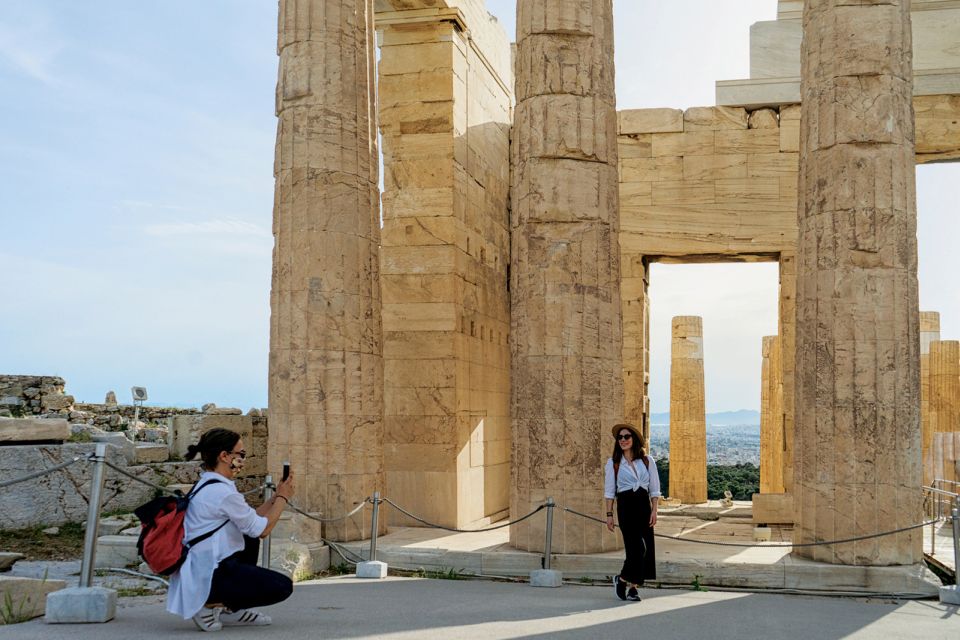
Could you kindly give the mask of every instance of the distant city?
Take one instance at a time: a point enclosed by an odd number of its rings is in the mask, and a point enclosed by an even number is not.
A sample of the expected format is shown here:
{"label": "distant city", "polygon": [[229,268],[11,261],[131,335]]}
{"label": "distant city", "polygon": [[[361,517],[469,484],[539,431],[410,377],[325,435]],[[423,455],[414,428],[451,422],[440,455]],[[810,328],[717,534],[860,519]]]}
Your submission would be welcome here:
{"label": "distant city", "polygon": [[[706,413],[707,431],[707,464],[729,465],[748,463],[759,466],[760,458],[760,413],[752,410],[740,410],[729,412]],[[669,458],[669,413],[653,413],[651,417],[651,431],[650,454],[657,459]]]}

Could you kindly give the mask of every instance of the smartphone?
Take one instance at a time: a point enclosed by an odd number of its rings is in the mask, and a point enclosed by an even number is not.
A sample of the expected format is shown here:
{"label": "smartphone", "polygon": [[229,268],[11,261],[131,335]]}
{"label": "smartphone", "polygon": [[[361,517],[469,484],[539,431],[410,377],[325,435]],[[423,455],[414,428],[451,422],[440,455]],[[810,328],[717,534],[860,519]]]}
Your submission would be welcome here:
{"label": "smartphone", "polygon": [[285,482],[289,478],[290,468],[290,464],[287,460],[283,463],[282,482]]}

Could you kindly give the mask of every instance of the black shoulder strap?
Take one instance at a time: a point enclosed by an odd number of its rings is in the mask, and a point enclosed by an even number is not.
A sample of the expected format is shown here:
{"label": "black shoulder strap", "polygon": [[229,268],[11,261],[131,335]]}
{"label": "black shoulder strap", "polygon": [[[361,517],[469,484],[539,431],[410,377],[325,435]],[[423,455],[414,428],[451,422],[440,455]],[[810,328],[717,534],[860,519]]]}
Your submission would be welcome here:
{"label": "black shoulder strap", "polygon": [[213,478],[206,481],[198,486],[196,486],[185,496],[189,499],[195,496],[199,491],[208,486],[215,483],[219,483],[223,481]]}

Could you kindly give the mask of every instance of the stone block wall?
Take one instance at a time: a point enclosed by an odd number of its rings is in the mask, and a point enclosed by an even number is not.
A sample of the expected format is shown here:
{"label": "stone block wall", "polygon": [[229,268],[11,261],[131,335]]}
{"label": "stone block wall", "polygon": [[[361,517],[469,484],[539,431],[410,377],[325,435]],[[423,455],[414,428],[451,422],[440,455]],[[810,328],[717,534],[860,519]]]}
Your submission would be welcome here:
{"label": "stone block wall", "polygon": [[625,417],[634,424],[646,424],[649,402],[646,390],[649,380],[649,263],[657,262],[779,261],[780,408],[783,422],[783,482],[788,492],[791,480],[796,276],[795,257],[797,234],[796,216],[799,161],[799,105],[786,105],[776,109],[763,108],[751,111],[742,108],[698,107],[684,111],[672,109],[623,110],[618,115],[623,332],[623,372],[625,384]]}
{"label": "stone block wall", "polygon": [[[462,0],[440,7],[401,2],[403,10],[377,13],[376,20],[381,50],[379,96],[384,172],[381,284],[383,303],[385,410],[384,457],[387,494],[418,515],[449,526],[465,526],[497,517],[508,509],[510,445],[509,396],[508,200],[509,178],[509,130],[512,97],[507,36],[478,0]],[[391,512],[391,524],[408,524],[407,520]]]}
{"label": "stone block wall", "polygon": [[[83,522],[87,516],[92,465],[82,460],[71,466],[40,478],[13,485],[0,491],[0,529],[17,529],[40,525],[55,525],[71,522]],[[95,450],[95,444],[0,446],[0,478],[11,479],[54,466],[77,456],[87,456]],[[193,483],[199,475],[199,465],[195,463],[173,463],[128,466],[121,448],[107,446],[108,461],[147,481],[157,484],[180,484]],[[102,499],[102,512],[119,511],[131,511],[154,496],[154,489],[117,473],[107,468]]]}
{"label": "stone block wall", "polygon": [[74,402],[74,397],[64,394],[65,379],[55,376],[9,375],[0,375],[0,409],[7,409],[13,416],[50,414],[60,417],[68,417]]}
{"label": "stone block wall", "polygon": [[[280,468],[268,469],[267,465],[268,443],[268,424],[266,416],[252,415],[183,415],[167,418],[168,432],[168,444],[171,455],[181,458],[186,454],[188,446],[198,442],[203,433],[214,428],[224,428],[240,433],[247,455],[244,468],[236,477],[243,478],[255,477],[261,478],[270,471],[275,475],[275,481],[279,481]],[[306,471],[299,468],[298,474]]]}

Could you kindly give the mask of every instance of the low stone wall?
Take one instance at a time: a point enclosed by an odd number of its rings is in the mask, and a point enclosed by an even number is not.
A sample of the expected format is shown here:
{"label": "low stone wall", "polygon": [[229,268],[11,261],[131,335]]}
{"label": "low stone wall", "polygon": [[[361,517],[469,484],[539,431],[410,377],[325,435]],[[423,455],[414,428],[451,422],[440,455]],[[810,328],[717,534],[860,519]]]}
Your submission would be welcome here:
{"label": "low stone wall", "polygon": [[66,418],[72,409],[74,398],[64,394],[65,383],[64,379],[56,376],[10,375],[0,375],[0,409],[6,410],[14,417],[47,414]]}
{"label": "low stone wall", "polygon": [[[36,479],[23,482],[0,490],[0,529],[18,529],[40,525],[46,526],[85,521],[87,513],[93,464],[81,460],[71,466]],[[0,446],[0,478],[5,480],[20,477],[64,462],[76,456],[87,456],[95,450],[95,443],[30,446]],[[107,460],[142,479],[158,484],[193,483],[199,475],[199,464],[195,462],[128,466],[120,448],[107,446]],[[154,489],[119,474],[108,468],[103,491],[102,512],[119,511],[130,511],[154,496]]]}

